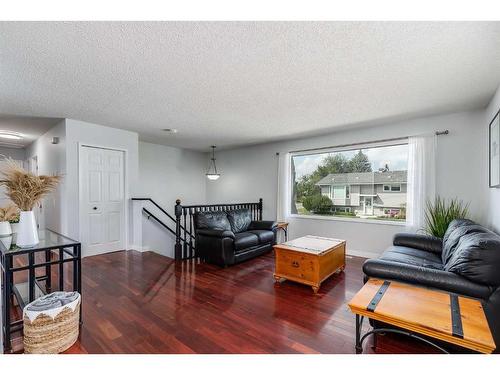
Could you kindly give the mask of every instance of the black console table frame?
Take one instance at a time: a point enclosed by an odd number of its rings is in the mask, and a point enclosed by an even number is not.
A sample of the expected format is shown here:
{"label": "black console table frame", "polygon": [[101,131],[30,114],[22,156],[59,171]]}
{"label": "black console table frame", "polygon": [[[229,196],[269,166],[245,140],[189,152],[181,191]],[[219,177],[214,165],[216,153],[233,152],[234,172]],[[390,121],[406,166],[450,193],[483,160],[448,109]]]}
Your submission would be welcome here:
{"label": "black console table frame", "polygon": [[[9,239],[5,237],[0,240],[2,283],[2,328],[4,352],[11,352],[11,334],[23,329],[23,319],[12,321],[10,314],[15,298],[21,310],[28,304],[40,296],[56,290],[64,291],[64,263],[73,263],[73,291],[78,291],[81,295],[81,243],[49,230],[39,231],[40,243],[32,248],[20,248],[12,245],[7,248],[6,244]],[[28,283],[14,284],[14,273],[28,270]],[[54,290],[52,286],[52,265],[58,265],[58,288]],[[15,266],[15,259],[20,256],[27,256],[28,265]],[[45,274],[36,276],[36,271],[39,267],[43,269]],[[41,254],[44,260],[37,262],[37,254]],[[57,255],[57,260],[52,260],[54,251]],[[27,295],[23,295],[23,289],[27,286]],[[82,315],[80,313],[80,324]]]}

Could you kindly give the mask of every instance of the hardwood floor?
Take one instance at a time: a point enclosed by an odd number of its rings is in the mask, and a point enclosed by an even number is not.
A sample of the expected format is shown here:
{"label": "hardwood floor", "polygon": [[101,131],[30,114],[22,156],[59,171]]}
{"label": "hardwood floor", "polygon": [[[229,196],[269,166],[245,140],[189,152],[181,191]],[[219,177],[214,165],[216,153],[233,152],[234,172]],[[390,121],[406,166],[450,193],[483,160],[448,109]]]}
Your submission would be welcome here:
{"label": "hardwood floor", "polygon": [[[287,281],[275,285],[273,278],[274,259],[272,253],[226,269],[206,264],[178,263],[152,252],[121,251],[113,253],[85,258],[83,262],[83,324],[79,341],[66,353],[354,353],[355,319],[346,304],[362,285],[362,258],[348,257],[345,272],[334,276],[323,283],[316,297],[310,287]],[[372,349],[370,339],[365,342],[365,353],[435,353],[434,349],[402,336],[387,335],[379,337],[376,351]],[[21,339],[17,338],[14,344],[19,352]]]}

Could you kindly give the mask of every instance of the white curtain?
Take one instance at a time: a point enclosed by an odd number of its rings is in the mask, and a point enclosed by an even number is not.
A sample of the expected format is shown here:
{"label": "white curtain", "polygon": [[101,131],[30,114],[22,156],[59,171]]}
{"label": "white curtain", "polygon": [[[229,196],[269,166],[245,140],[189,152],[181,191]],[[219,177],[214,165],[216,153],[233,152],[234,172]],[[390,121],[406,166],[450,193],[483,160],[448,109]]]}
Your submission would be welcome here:
{"label": "white curtain", "polygon": [[435,197],[436,183],[436,135],[430,136],[421,136],[409,137],[408,170],[407,215],[407,228],[409,231],[416,232],[424,228],[425,224],[425,209],[427,200],[433,201]]}
{"label": "white curtain", "polygon": [[291,202],[290,181],[291,177],[290,172],[291,171],[290,164],[290,153],[280,153],[278,160],[277,203],[277,217],[278,221],[286,221],[290,214]]}

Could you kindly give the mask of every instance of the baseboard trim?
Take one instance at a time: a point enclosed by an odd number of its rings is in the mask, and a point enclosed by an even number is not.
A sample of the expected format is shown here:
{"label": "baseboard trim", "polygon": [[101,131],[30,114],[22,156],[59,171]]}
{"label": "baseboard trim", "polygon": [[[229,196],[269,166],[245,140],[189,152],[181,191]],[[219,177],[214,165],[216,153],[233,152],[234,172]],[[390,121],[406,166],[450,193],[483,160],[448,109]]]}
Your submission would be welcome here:
{"label": "baseboard trim", "polygon": [[349,256],[354,256],[368,258],[378,258],[381,254],[382,253],[378,253],[360,250],[350,249],[348,248],[346,251],[346,255]]}
{"label": "baseboard trim", "polygon": [[131,250],[133,250],[141,252],[145,252],[150,250],[148,246],[143,246],[133,245],[128,248]]}

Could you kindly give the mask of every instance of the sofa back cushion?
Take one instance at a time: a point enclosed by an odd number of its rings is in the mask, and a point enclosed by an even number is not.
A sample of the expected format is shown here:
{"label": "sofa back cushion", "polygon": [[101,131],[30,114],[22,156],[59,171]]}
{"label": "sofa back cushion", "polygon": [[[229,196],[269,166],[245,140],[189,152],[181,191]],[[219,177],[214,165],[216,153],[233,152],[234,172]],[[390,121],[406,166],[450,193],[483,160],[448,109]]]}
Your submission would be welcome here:
{"label": "sofa back cushion", "polygon": [[233,210],[227,211],[227,215],[231,228],[234,233],[246,232],[252,220],[251,217],[251,213],[249,209],[237,209]]}
{"label": "sofa back cushion", "polygon": [[194,223],[196,229],[204,229],[227,230],[231,230],[231,225],[228,219],[226,212],[222,211],[207,211],[203,212],[197,212],[194,216]]}
{"label": "sofa back cushion", "polygon": [[445,264],[450,260],[457,248],[461,238],[468,234],[475,233],[485,233],[489,231],[487,229],[469,220],[460,219],[462,220],[454,220],[450,225],[444,236],[443,240],[442,259],[443,264]]}
{"label": "sofa back cushion", "polygon": [[482,232],[474,232],[463,235],[459,240],[458,243],[451,256],[445,265],[444,270],[458,274],[470,280],[481,284],[493,286],[500,286],[500,237],[494,233],[484,228]]}

